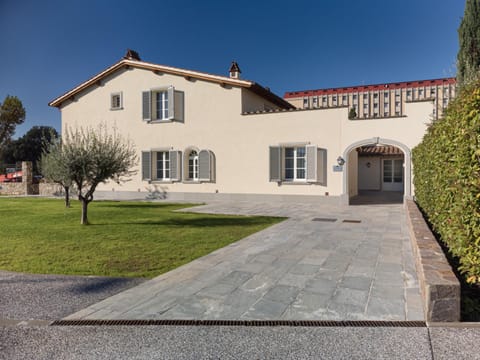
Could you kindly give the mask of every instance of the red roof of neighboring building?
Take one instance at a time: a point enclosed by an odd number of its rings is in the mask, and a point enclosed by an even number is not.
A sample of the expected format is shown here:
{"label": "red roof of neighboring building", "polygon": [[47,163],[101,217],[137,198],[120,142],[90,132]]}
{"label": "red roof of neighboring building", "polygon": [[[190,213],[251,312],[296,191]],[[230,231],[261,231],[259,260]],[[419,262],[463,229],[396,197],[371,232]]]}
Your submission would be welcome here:
{"label": "red roof of neighboring building", "polygon": [[308,96],[336,94],[356,92],[375,91],[387,89],[395,89],[411,87],[431,86],[435,86],[449,84],[456,84],[456,78],[452,77],[450,78],[445,78],[426,80],[422,80],[402,82],[386,83],[382,84],[364,85],[353,86],[347,87],[329,88],[312,90],[308,90],[288,92],[284,94],[284,99]]}

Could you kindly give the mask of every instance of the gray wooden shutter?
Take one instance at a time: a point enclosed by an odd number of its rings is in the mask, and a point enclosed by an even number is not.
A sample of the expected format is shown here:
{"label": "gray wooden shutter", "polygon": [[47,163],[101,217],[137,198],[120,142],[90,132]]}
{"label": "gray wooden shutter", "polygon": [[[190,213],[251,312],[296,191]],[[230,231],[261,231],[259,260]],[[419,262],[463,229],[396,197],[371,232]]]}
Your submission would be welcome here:
{"label": "gray wooden shutter", "polygon": [[184,120],[184,92],[175,90],[174,93],[174,119],[177,121],[183,122]]}
{"label": "gray wooden shutter", "polygon": [[171,120],[174,119],[175,115],[175,98],[174,93],[175,93],[173,85],[167,88],[168,104],[168,115],[167,119]]}
{"label": "gray wooden shutter", "polygon": [[173,151],[169,151],[170,167],[170,180],[175,181],[180,181],[181,179],[181,152],[176,150],[171,150]]}
{"label": "gray wooden shutter", "polygon": [[212,170],[211,155],[209,150],[201,150],[199,153],[199,180],[202,181],[211,181]]}
{"label": "gray wooden shutter", "polygon": [[325,149],[320,149],[319,147],[317,157],[317,181],[320,185],[327,186],[327,150]]}
{"label": "gray wooden shutter", "polygon": [[151,119],[151,92],[149,91],[146,91],[142,92],[142,117],[144,121],[150,121]]}
{"label": "gray wooden shutter", "polygon": [[307,145],[306,148],[306,178],[307,182],[317,182],[317,147],[314,145]]}
{"label": "gray wooden shutter", "polygon": [[269,149],[269,181],[272,182],[277,182],[281,181],[281,147],[277,146],[270,146]]}
{"label": "gray wooden shutter", "polygon": [[142,180],[151,180],[151,152],[149,151],[142,151]]}

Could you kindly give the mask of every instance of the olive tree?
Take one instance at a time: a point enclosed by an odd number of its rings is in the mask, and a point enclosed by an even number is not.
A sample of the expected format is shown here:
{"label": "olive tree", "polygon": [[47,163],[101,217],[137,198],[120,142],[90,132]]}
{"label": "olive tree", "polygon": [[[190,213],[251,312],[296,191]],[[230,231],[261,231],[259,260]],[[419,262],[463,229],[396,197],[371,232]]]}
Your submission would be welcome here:
{"label": "olive tree", "polygon": [[117,132],[109,133],[104,125],[97,129],[88,128],[67,129],[62,140],[61,151],[62,155],[59,159],[61,166],[65,170],[75,187],[78,194],[78,198],[82,205],[81,224],[88,224],[88,218],[87,213],[88,205],[93,199],[93,195],[98,185],[112,179],[118,183],[125,182],[127,178],[135,173],[131,170],[137,163],[137,159],[136,152],[133,145],[130,141],[124,140]]}
{"label": "olive tree", "polygon": [[64,154],[62,150],[62,144],[59,138],[52,141],[47,141],[44,142],[44,146],[40,160],[40,167],[41,173],[46,180],[60,185],[63,187],[65,194],[65,206],[70,208],[70,190],[72,186],[72,175],[68,171],[68,167],[66,166],[66,162],[63,158]]}

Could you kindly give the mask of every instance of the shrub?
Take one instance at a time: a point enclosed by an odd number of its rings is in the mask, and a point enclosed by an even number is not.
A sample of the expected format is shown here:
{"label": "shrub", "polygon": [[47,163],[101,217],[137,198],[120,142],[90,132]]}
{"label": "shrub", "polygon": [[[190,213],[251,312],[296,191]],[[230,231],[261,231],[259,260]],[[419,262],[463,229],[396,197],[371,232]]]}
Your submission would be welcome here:
{"label": "shrub", "polygon": [[469,283],[480,283],[480,82],[477,81],[460,89],[458,96],[450,103],[444,114],[443,118],[432,123],[420,144],[413,151],[415,197],[418,204],[425,213],[435,232],[440,235],[440,239],[448,248],[451,254],[459,259],[459,269]]}

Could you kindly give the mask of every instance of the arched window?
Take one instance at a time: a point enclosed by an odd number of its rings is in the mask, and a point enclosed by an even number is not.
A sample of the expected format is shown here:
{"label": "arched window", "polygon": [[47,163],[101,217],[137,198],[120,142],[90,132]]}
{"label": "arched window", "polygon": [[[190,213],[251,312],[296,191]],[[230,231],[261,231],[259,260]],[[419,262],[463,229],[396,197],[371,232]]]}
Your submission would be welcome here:
{"label": "arched window", "polygon": [[198,152],[195,150],[191,150],[189,154],[188,155],[188,180],[194,181],[198,181],[199,179],[199,159]]}

